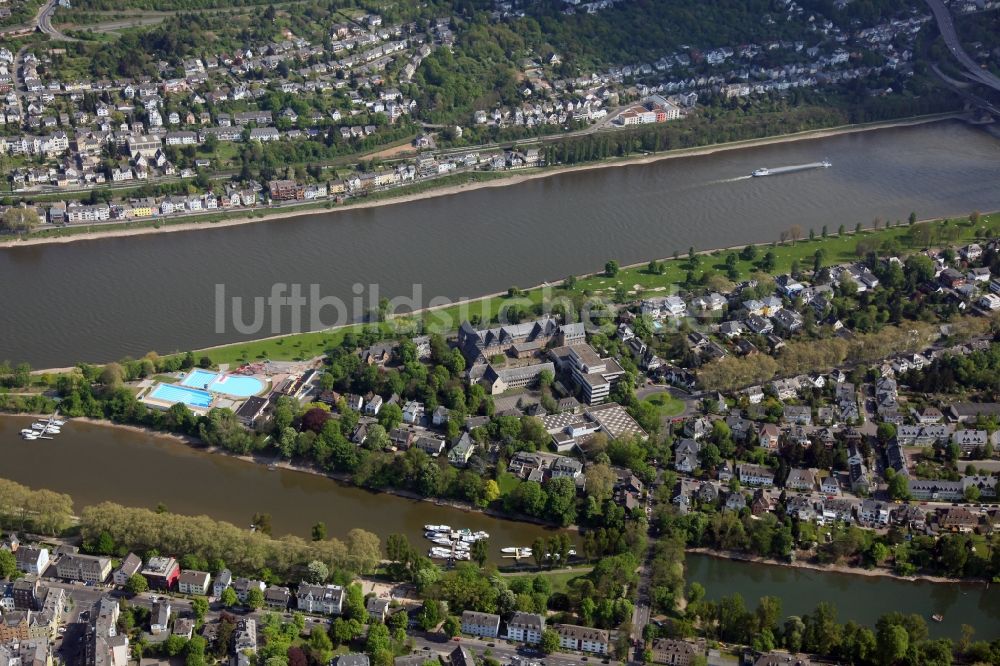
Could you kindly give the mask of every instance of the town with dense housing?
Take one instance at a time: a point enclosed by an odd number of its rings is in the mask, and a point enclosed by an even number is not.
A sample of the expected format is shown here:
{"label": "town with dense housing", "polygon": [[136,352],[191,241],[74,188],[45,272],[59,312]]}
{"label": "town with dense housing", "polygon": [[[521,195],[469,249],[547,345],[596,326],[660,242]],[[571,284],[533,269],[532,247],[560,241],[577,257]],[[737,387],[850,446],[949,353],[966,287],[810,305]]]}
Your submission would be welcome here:
{"label": "town with dense housing", "polygon": [[[990,586],[1000,581],[1000,213],[929,218],[816,221],[781,204],[768,225],[792,225],[770,240],[745,236],[735,209],[704,215],[743,246],[690,250],[626,267],[609,255],[603,271],[553,280],[558,254],[575,250],[520,232],[516,242],[544,250],[546,283],[397,313],[388,299],[335,328],[149,351],[142,321],[114,341],[114,359],[44,369],[3,361],[0,370],[0,666],[690,666],[944,666],[1000,663],[999,613]],[[702,159],[682,151],[779,150],[767,144],[835,137],[945,123],[948,151],[960,127],[984,143],[996,139],[1000,62],[994,0],[436,0],[392,3],[373,0],[0,0],[0,270],[40,263],[72,279],[94,268],[33,244],[150,233],[175,222],[239,222],[390,201],[401,218],[407,201],[505,178],[515,182],[584,165],[631,164],[617,175],[642,185],[584,241],[602,255],[618,252],[608,238],[633,234],[631,205],[663,182],[634,177],[662,156]],[[826,158],[679,186],[712,198],[725,182],[756,186],[754,197],[776,197],[768,183],[799,182],[833,172]],[[373,231],[363,244],[345,243],[333,225],[298,241],[295,257],[320,253],[327,283],[344,250],[370,257],[395,240]],[[690,220],[666,221],[641,251],[661,255],[688,244]],[[271,267],[274,236],[259,236],[232,279]],[[458,258],[463,249],[438,230],[436,255],[407,257],[434,269]],[[491,228],[463,216],[478,245],[509,263]],[[221,230],[194,255],[221,262],[234,229]],[[160,277],[151,271],[129,296],[156,300]],[[160,501],[154,481],[168,480],[180,501]],[[969,182],[995,177],[993,166],[968,169]],[[131,258],[124,245],[101,256],[108,264]],[[194,319],[196,294],[184,292],[182,315]],[[12,279],[4,294],[43,290]],[[544,197],[563,196],[552,178],[540,185]],[[58,458],[80,463],[58,481]],[[125,468],[128,457],[166,463]],[[214,271],[192,269],[207,286]]]}

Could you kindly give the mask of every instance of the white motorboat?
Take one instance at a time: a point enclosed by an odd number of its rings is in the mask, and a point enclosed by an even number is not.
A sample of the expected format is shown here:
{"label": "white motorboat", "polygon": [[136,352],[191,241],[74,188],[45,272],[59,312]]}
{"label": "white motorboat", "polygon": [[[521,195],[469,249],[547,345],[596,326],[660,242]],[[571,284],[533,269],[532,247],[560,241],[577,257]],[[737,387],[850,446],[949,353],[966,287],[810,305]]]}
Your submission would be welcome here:
{"label": "white motorboat", "polygon": [[437,525],[429,524],[424,526],[425,530],[433,532],[445,532],[451,530],[450,526],[446,525]]}
{"label": "white motorboat", "polygon": [[22,434],[22,437],[27,440],[35,440],[39,438],[41,436],[37,433],[33,432],[25,434]]}

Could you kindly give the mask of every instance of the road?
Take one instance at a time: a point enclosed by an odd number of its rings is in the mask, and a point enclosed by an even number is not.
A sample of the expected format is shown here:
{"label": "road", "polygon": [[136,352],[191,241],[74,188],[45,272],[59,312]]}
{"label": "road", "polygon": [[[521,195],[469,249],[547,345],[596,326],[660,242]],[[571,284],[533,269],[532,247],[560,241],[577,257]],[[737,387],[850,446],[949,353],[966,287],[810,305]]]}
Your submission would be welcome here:
{"label": "road", "polygon": [[962,46],[951,13],[941,0],[927,0],[946,45],[952,54],[967,71],[966,75],[975,82],[980,83],[1000,92],[1000,78],[979,66],[974,59],[969,56]]}
{"label": "road", "polygon": [[636,602],[634,608],[632,623],[632,642],[635,647],[633,662],[643,662],[642,650],[644,629],[649,622],[651,614],[650,581],[651,565],[654,554],[654,549],[651,544],[647,549],[646,557],[640,567]]}
{"label": "road", "polygon": [[65,35],[56,29],[52,24],[52,18],[55,12],[57,5],[57,0],[47,0],[36,17],[37,26],[40,31],[48,35],[54,39],[66,41],[77,41]]}

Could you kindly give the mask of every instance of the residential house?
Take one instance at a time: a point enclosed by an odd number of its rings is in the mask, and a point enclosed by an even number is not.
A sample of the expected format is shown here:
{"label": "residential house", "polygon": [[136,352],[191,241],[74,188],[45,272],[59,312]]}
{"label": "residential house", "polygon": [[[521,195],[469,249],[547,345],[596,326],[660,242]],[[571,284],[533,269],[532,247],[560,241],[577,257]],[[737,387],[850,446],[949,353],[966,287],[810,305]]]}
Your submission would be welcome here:
{"label": "residential house", "polygon": [[153,602],[152,609],[150,615],[150,632],[154,635],[158,635],[167,631],[171,612],[171,606],[168,600],[163,599]]}
{"label": "residential house", "polygon": [[610,641],[609,633],[604,630],[566,624],[556,624],[553,629],[559,637],[560,645],[563,649],[601,654],[607,654],[609,649]]}
{"label": "residential house", "polygon": [[342,607],[344,596],[344,589],[337,585],[327,585],[323,586],[302,582],[298,587],[296,594],[297,609],[309,613],[319,613],[327,615],[341,615]]}
{"label": "residential house", "polygon": [[778,449],[780,438],[780,431],[777,425],[769,423],[763,423],[758,430],[758,438],[760,446],[766,449],[774,451]]}
{"label": "residential house", "polygon": [[653,664],[665,664],[669,666],[690,666],[699,657],[705,656],[705,642],[703,638],[693,641],[670,638],[654,638],[649,647],[653,655]]}
{"label": "residential house", "polygon": [[65,580],[78,580],[87,583],[99,584],[104,582],[111,573],[112,564],[110,558],[104,557],[83,555],[76,553],[68,553],[61,556],[56,564],[56,575]]}
{"label": "residential house", "polygon": [[542,615],[534,613],[515,612],[507,624],[507,631],[506,638],[509,640],[531,643],[539,643],[541,640],[541,635],[545,628],[545,619]]}
{"label": "residential house", "polygon": [[23,546],[16,549],[14,553],[17,569],[28,574],[39,576],[43,574],[48,567],[49,563],[49,552],[47,548],[31,546]]}
{"label": "residential house", "polygon": [[272,585],[267,587],[264,593],[264,597],[265,605],[269,608],[276,611],[283,612],[287,610],[292,596],[289,588],[282,586]]}
{"label": "residential house", "polygon": [[477,446],[470,436],[468,432],[463,432],[459,439],[448,452],[448,459],[449,463],[457,467],[463,467],[467,465]]}
{"label": "residential house", "polygon": [[124,587],[130,578],[141,570],[142,566],[142,559],[137,555],[130,552],[123,560],[121,566],[113,573],[113,581],[115,585]]}
{"label": "residential house", "polygon": [[390,602],[388,599],[372,596],[366,601],[366,608],[369,618],[377,622],[385,622],[388,613]]}
{"label": "residential house", "polygon": [[786,405],[783,409],[783,418],[785,422],[804,426],[808,426],[812,425],[812,414],[809,405]]}
{"label": "residential house", "polygon": [[258,589],[262,594],[265,590],[266,586],[264,582],[257,580],[252,580],[244,578],[238,578],[233,581],[231,586],[237,596],[237,599],[242,603],[246,603],[250,589]]}
{"label": "residential house", "polygon": [[737,466],[737,473],[740,483],[745,485],[771,487],[774,482],[774,471],[765,466],[745,463],[742,463]]}
{"label": "residential house", "polygon": [[792,490],[811,492],[815,490],[816,486],[816,471],[812,469],[791,468],[785,482],[785,488]]}
{"label": "residential house", "polygon": [[213,595],[215,598],[219,598],[224,590],[230,586],[232,582],[232,573],[227,569],[222,569],[216,576],[213,585]]}
{"label": "residential house", "polygon": [[461,621],[462,633],[489,638],[496,638],[499,634],[499,628],[500,616],[495,614],[478,612],[466,610],[462,613]]}
{"label": "residential house", "polygon": [[207,572],[192,570],[182,570],[178,578],[178,591],[182,594],[199,595],[203,596],[208,594],[210,587],[211,575]]}

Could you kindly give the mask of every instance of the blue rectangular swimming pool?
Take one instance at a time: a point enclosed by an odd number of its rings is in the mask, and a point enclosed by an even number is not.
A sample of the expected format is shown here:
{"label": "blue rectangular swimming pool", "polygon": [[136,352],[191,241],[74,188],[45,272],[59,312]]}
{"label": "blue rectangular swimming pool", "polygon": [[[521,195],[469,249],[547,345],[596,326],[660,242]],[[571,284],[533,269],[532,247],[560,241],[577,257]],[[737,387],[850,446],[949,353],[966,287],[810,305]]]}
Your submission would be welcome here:
{"label": "blue rectangular swimming pool", "polygon": [[250,376],[223,374],[201,369],[194,369],[180,381],[183,386],[195,388],[236,397],[247,397],[258,394],[264,389],[264,385],[259,379]]}
{"label": "blue rectangular swimming pool", "polygon": [[208,408],[212,402],[212,395],[208,392],[183,386],[167,384],[160,384],[149,394],[149,398],[166,402],[171,404],[182,403],[191,407]]}

